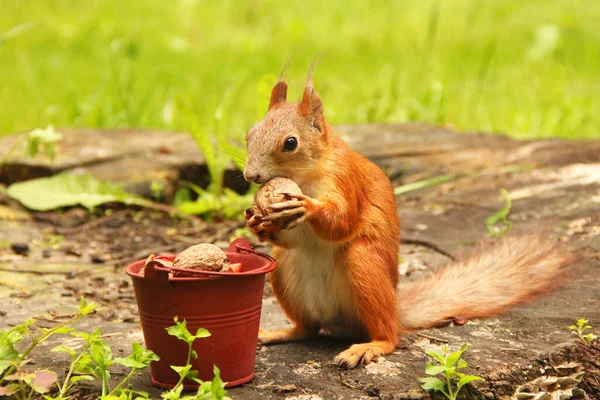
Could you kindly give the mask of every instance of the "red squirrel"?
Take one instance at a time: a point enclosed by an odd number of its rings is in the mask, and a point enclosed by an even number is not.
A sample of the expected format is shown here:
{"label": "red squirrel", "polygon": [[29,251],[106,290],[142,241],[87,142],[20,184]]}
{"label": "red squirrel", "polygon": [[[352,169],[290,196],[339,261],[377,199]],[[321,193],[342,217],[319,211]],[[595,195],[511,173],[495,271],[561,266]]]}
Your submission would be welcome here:
{"label": "red squirrel", "polygon": [[289,194],[283,202],[273,204],[271,212],[265,219],[246,214],[248,227],[260,238],[274,244],[272,254],[279,266],[270,274],[273,291],[280,305],[294,325],[291,329],[259,332],[259,342],[266,344],[299,341],[315,337],[322,331],[341,336],[365,340],[340,353],[333,361],[341,367],[350,368],[395,351],[400,335],[422,328],[438,326],[446,321],[490,317],[506,311],[514,305],[527,302],[557,287],[567,266],[573,263],[573,256],[560,250],[552,242],[538,237],[506,239],[499,245],[464,262],[451,263],[427,279],[399,284],[398,262],[400,229],[393,186],[381,169],[349,148],[326,120],[321,99],[314,88],[310,72],[300,103],[287,102],[287,85],[281,77],[273,88],[267,113],[247,134],[247,157],[244,172],[245,180],[261,184],[275,177],[291,178],[301,189],[302,195]]}

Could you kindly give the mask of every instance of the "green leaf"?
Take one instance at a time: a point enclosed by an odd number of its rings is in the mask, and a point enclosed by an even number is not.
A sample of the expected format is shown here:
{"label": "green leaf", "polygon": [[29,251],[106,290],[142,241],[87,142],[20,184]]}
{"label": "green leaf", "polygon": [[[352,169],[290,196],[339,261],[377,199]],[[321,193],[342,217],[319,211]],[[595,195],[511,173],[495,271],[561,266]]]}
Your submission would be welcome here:
{"label": "green leaf", "polygon": [[28,383],[31,387],[34,390],[38,393],[46,393],[50,391],[52,387],[55,383],[57,379],[57,375],[55,372],[48,370],[41,370],[35,372],[35,376],[32,383]]}
{"label": "green leaf", "polygon": [[70,378],[70,382],[73,383],[75,383],[79,381],[90,381],[94,380],[94,377],[89,375],[76,375],[78,376],[73,376]]}
{"label": "green leaf", "polygon": [[[511,210],[511,200],[509,195],[506,189],[501,189],[500,192],[503,197],[505,201],[505,206],[501,209],[487,218],[485,223],[488,233],[493,236],[502,236],[512,227],[512,223],[508,220],[508,216]],[[502,227],[498,230],[495,229],[495,225],[498,221],[502,223]]]}
{"label": "green leaf", "polygon": [[80,297],[80,302],[79,313],[84,316],[87,315],[98,306],[95,302],[87,302],[87,301],[84,297]]}
{"label": "green leaf", "polygon": [[461,387],[470,382],[475,381],[481,381],[484,379],[478,376],[469,375],[465,375],[461,377],[457,384],[457,391],[460,390]]}
{"label": "green leaf", "polygon": [[213,369],[214,377],[212,381],[211,390],[212,395],[217,399],[223,399],[226,394],[225,387],[226,383],[221,380],[220,375],[220,371],[218,367],[214,364]]}
{"label": "green leaf", "polygon": [[196,333],[195,338],[203,338],[211,336],[211,335],[208,330],[207,330],[203,328],[199,328]]}
{"label": "green leaf", "polygon": [[175,193],[172,204],[173,207],[178,208],[184,203],[188,202],[192,202],[190,191],[187,187],[179,187],[175,192]]}
{"label": "green leaf", "polygon": [[149,399],[149,393],[142,391],[137,391],[129,390],[131,393],[136,395],[136,397],[134,397],[134,400],[140,400]]}
{"label": "green leaf", "polygon": [[74,370],[80,373],[91,373],[95,366],[94,361],[91,355],[89,354],[83,354],[79,359],[75,366]]}
{"label": "green leaf", "polygon": [[159,357],[153,352],[144,348],[139,343],[135,342],[132,345],[132,354],[125,358],[117,358],[113,362],[131,368],[142,369],[146,368],[152,361],[158,361]]}
{"label": "green leaf", "polygon": [[72,357],[73,357],[77,354],[76,351],[69,348],[63,345],[62,345],[55,347],[49,351],[54,352],[63,352],[68,354]]}
{"label": "green leaf", "polygon": [[115,364],[123,365],[123,366],[131,368],[142,369],[146,367],[148,365],[143,363],[136,360],[130,355],[131,356],[129,356],[125,358],[115,358],[114,361]]}
{"label": "green leaf", "polygon": [[53,333],[56,334],[67,334],[74,330],[74,328],[68,327],[61,327],[53,330]]}
{"label": "green leaf", "polygon": [[131,194],[122,189],[118,184],[107,182],[98,181],[90,175],[78,175],[66,173],[62,173],[51,177],[34,179],[13,184],[7,188],[7,194],[19,201],[29,209],[40,211],[46,211],[69,206],[81,205],[91,210],[100,205],[111,202],[120,202],[126,204],[134,204],[143,205],[148,202]]}
{"label": "green leaf", "polygon": [[189,183],[184,184],[197,193],[199,197],[194,201],[185,201],[177,203],[177,208],[184,213],[200,215],[210,215],[215,212],[222,213],[223,217],[231,219],[237,215],[242,214],[244,210],[251,206],[253,201],[254,193],[250,192],[244,195],[240,195],[234,191],[224,187],[220,194],[212,193]]}
{"label": "green leaf", "polygon": [[209,134],[206,130],[202,129],[199,125],[195,124],[190,127],[191,135],[202,153],[206,161],[208,167],[210,178],[209,192],[216,194],[222,187],[223,177],[228,161],[217,152],[211,139],[213,135]]}
{"label": "green leaf", "polygon": [[423,383],[422,388],[427,391],[431,390],[444,392],[444,382],[437,378],[430,377],[432,378],[419,378],[419,382],[420,381]]}
{"label": "green leaf", "polygon": [[446,364],[444,364],[448,367],[452,367],[458,361],[462,354],[467,348],[468,344],[463,344],[460,350],[452,353],[447,356],[446,359]]}
{"label": "green leaf", "polygon": [[30,157],[35,157],[40,150],[40,146],[43,146],[44,154],[53,161],[55,157],[55,143],[63,139],[63,135],[55,130],[52,125],[48,125],[48,127],[44,129],[35,129],[27,134],[27,142],[26,146],[27,152]]}
{"label": "green leaf", "polygon": [[19,359],[19,353],[14,344],[22,340],[22,334],[17,331],[13,331],[14,328],[9,331],[4,330],[0,331],[0,374],[6,369],[12,365],[12,362],[17,362]]}
{"label": "green leaf", "polygon": [[91,344],[90,351],[89,349],[94,364],[98,367],[96,371],[92,370],[93,373],[101,379],[108,378],[110,375],[107,369],[114,363],[110,346],[101,340],[97,339]]}
{"label": "green leaf", "polygon": [[[10,361],[6,360],[0,360],[0,375],[7,369],[13,364]],[[18,357],[18,352],[17,355]]]}
{"label": "green leaf", "polygon": [[10,339],[9,335],[4,332],[0,332],[0,361],[17,361],[19,357],[19,353],[14,346],[16,342]]}
{"label": "green leaf", "polygon": [[431,375],[436,375],[443,372],[447,369],[447,367],[443,365],[436,365],[432,363],[429,363],[426,368],[426,374]]}
{"label": "green leaf", "polygon": [[466,361],[462,359],[461,358],[458,362],[457,367],[455,368],[459,369],[466,368],[468,365]]}
{"label": "green leaf", "polygon": [[190,371],[192,367],[192,366],[188,364],[189,365],[183,366],[171,366],[171,368],[181,376],[187,376],[187,375]]}
{"label": "green leaf", "polygon": [[394,189],[394,194],[398,195],[413,191],[435,186],[454,180],[463,176],[463,174],[448,174],[444,175],[441,175],[425,179],[399,186]]}
{"label": "green leaf", "polygon": [[7,335],[5,339],[11,342],[14,343],[20,342],[24,336],[28,334],[29,330],[29,326],[35,323],[35,319],[28,319],[21,324],[15,326],[7,331],[0,331],[0,335],[3,333]]}
{"label": "green leaf", "polygon": [[192,335],[187,328],[187,322],[185,319],[181,322],[178,321],[176,316],[174,319],[175,325],[167,328],[166,329],[169,335],[175,336],[179,339],[184,341],[189,344],[193,343],[195,339],[210,336],[210,333],[206,330],[201,328],[197,330],[196,336]]}
{"label": "green leaf", "polygon": [[596,335],[589,333],[591,334],[583,335],[584,340],[586,343],[587,344],[591,344],[597,337]]}
{"label": "green leaf", "polygon": [[441,352],[434,350],[430,350],[425,350],[425,354],[426,354],[433,358],[437,360],[440,364],[445,365],[445,356]]}
{"label": "green leaf", "polygon": [[71,337],[72,336],[81,338],[87,341],[89,341],[91,335],[85,332],[75,331],[74,332],[70,332]]}
{"label": "green leaf", "polygon": [[169,391],[161,393],[161,397],[165,400],[179,400],[181,396],[181,393],[183,389],[183,385],[179,385]]}

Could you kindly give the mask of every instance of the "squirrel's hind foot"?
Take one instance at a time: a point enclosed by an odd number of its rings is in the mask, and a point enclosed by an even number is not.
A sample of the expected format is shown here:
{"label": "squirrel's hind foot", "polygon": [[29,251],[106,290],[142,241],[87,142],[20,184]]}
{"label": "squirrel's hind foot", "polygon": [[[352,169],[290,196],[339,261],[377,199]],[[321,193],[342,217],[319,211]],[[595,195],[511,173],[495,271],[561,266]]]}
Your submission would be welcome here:
{"label": "squirrel's hind foot", "polygon": [[396,349],[396,344],[390,341],[384,341],[380,340],[378,341],[374,341],[367,343],[356,344],[336,356],[333,362],[342,368],[349,369],[353,368],[360,363],[365,365],[371,362],[374,358],[392,353]]}

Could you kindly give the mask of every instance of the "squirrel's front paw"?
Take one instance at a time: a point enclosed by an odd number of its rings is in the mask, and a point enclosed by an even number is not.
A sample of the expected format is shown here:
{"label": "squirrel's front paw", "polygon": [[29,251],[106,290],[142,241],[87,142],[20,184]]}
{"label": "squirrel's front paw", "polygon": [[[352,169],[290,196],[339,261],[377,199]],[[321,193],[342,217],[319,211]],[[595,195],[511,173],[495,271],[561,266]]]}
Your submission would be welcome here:
{"label": "squirrel's front paw", "polygon": [[285,201],[273,204],[270,208],[267,216],[262,218],[265,221],[270,221],[284,229],[293,229],[310,217],[317,201],[305,195],[284,193]]}
{"label": "squirrel's front paw", "polygon": [[265,221],[264,218],[259,215],[252,215],[247,221],[247,225],[250,230],[256,235],[261,242],[268,241],[274,242],[277,241],[279,232],[281,231],[281,227],[269,221]]}

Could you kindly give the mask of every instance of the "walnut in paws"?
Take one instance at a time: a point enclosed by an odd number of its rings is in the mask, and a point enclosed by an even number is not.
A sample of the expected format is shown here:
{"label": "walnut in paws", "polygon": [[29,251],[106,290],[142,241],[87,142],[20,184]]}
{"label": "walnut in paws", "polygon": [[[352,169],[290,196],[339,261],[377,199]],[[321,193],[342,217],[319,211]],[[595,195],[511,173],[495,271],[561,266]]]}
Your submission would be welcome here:
{"label": "walnut in paws", "polygon": [[[253,207],[246,212],[252,216],[266,217],[270,212],[270,207],[274,204],[289,200],[284,194],[297,195],[303,194],[301,190],[295,182],[289,179],[279,177],[275,177],[270,180],[261,186],[255,195]],[[297,217],[292,216],[287,219],[280,220],[278,223],[283,225],[290,220],[291,220]]]}

